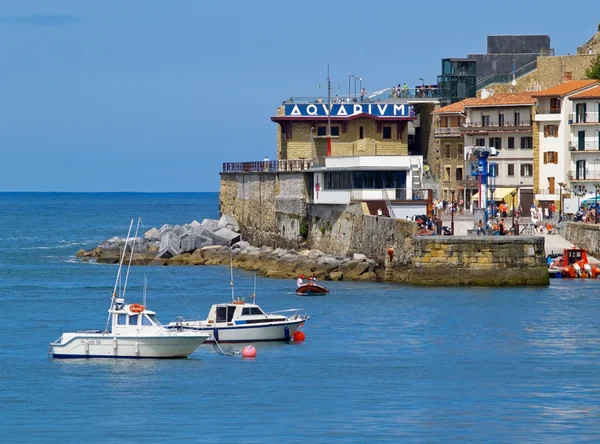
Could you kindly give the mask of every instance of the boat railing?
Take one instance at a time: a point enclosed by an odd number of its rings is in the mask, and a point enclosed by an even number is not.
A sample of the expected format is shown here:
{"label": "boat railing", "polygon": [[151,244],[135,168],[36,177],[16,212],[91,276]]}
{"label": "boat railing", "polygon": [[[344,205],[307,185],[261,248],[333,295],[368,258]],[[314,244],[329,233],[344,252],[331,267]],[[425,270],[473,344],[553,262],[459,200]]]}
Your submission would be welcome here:
{"label": "boat railing", "polygon": [[287,319],[293,318],[298,319],[307,317],[306,309],[300,309],[292,308],[294,309],[290,309],[275,311],[268,313],[269,314],[284,315]]}

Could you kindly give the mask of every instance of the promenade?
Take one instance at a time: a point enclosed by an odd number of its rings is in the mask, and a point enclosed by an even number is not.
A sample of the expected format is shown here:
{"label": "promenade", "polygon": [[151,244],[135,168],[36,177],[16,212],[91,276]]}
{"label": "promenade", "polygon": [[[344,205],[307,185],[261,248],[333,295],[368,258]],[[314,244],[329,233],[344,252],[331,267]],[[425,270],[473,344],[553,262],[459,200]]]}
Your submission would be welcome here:
{"label": "promenade", "polygon": [[[573,246],[571,243],[558,234],[548,234],[545,228],[542,233],[538,230],[535,235],[545,237],[545,250],[546,254],[556,254],[562,253],[563,249]],[[474,228],[473,217],[469,212],[462,215],[458,214],[454,216],[454,234],[460,236],[467,236],[467,230]],[[443,214],[442,219],[444,227],[445,226],[451,227],[451,218],[450,214]],[[526,225],[530,224],[529,218],[522,217],[519,221],[521,231]],[[592,264],[599,264],[600,260],[597,259],[588,255],[588,261]],[[508,229],[512,227],[512,217],[506,217],[505,222]]]}

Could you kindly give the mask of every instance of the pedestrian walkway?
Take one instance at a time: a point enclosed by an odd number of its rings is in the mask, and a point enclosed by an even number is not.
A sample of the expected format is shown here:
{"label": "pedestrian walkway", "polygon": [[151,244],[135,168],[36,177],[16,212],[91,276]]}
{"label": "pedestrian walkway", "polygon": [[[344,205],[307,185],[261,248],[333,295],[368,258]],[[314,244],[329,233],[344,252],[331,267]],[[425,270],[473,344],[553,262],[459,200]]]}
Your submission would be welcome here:
{"label": "pedestrian walkway", "polygon": [[[542,236],[545,240],[545,254],[561,254],[565,248],[570,248],[573,244],[565,239],[560,234],[549,234],[544,230],[543,234],[538,232],[534,236]],[[469,214],[460,215],[458,213],[454,218],[454,234],[458,236],[467,236],[467,230],[474,229],[473,215]],[[445,214],[442,216],[443,226],[451,226],[451,214]],[[597,259],[588,255],[588,261],[592,264],[600,264],[600,260]],[[506,226],[510,229],[512,222],[512,217],[505,218]],[[526,218],[521,218],[522,228],[525,224]]]}

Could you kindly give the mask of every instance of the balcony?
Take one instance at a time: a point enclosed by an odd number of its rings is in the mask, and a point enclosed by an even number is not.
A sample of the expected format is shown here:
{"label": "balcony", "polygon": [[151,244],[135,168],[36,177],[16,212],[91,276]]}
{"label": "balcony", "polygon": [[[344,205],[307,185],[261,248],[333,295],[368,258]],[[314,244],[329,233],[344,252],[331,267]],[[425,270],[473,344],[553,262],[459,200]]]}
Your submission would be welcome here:
{"label": "balcony", "polygon": [[569,122],[573,125],[579,125],[596,124],[600,123],[600,112],[587,112],[583,114],[571,113],[569,116]]}
{"label": "balcony", "polygon": [[569,142],[569,149],[573,154],[578,153],[587,152],[591,152],[598,153],[600,150],[600,139],[593,141],[586,141],[582,144],[577,142]]}
{"label": "balcony", "polygon": [[536,112],[536,114],[560,114],[561,112],[561,108],[559,107],[539,107]]}
{"label": "balcony", "polygon": [[569,182],[576,183],[600,183],[600,161],[593,164],[588,164],[584,171],[583,169],[576,171],[568,171],[568,174],[567,174]]}
{"label": "balcony", "polygon": [[463,125],[463,132],[467,134],[473,134],[483,132],[509,132],[532,131],[532,125],[531,121],[523,120],[525,121],[505,121],[502,122],[498,121],[468,122]]}
{"label": "balcony", "polygon": [[460,127],[446,127],[444,128],[435,128],[434,135],[436,137],[459,137],[462,135]]}

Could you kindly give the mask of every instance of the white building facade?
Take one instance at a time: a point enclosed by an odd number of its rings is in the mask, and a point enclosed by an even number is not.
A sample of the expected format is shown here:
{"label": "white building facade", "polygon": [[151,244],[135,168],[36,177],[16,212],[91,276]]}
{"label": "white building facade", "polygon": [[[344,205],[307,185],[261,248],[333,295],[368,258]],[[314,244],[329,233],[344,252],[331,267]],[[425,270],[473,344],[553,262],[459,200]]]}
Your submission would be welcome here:
{"label": "white building facade", "polygon": [[[600,151],[596,157],[591,150],[585,151],[586,146],[590,147],[593,139],[593,128],[586,123],[586,113],[585,108],[580,105],[577,109],[582,110],[579,117],[582,122],[578,122],[574,113],[575,105],[589,100],[582,97],[574,101],[569,99],[594,88],[597,82],[593,80],[575,80],[555,86],[541,92],[531,94],[537,101],[535,119],[537,123],[538,139],[537,159],[535,200],[543,206],[552,202],[558,203],[563,195],[583,193],[588,192],[589,161],[598,158],[597,168],[600,173]],[[562,202],[557,206],[561,208]]]}

